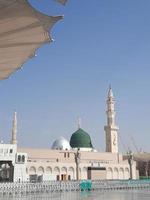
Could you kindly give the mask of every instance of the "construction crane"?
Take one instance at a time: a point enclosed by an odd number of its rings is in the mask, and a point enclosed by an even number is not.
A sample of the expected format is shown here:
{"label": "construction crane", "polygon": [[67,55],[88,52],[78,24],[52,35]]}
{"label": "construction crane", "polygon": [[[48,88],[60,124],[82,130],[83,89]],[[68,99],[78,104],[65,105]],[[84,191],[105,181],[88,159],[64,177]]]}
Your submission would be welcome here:
{"label": "construction crane", "polygon": [[131,137],[130,137],[133,145],[136,151],[136,153],[141,153],[142,149],[141,148],[139,149],[136,144],[134,139],[132,135]]}

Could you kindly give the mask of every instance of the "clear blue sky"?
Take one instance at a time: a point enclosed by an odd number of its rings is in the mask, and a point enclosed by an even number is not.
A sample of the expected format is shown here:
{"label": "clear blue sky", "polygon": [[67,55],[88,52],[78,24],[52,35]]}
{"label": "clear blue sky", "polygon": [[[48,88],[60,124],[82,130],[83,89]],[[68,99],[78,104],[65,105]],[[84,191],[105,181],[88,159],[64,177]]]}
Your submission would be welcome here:
{"label": "clear blue sky", "polygon": [[[15,73],[7,80],[1,81],[0,86],[1,95],[0,118],[0,138],[6,142],[10,141],[12,118],[15,109],[18,113],[18,134],[19,146],[30,147],[41,147],[50,148],[54,140],[60,136],[64,136],[69,140],[70,136],[77,128],[77,119],[79,115],[82,119],[82,128],[86,130],[91,136],[93,144],[97,149],[104,150],[105,146],[105,136],[103,128],[106,122],[106,117],[105,113],[106,107],[106,95],[109,84],[111,83],[116,99],[117,124],[120,129],[119,133],[126,146],[132,146],[133,151],[135,149],[131,143],[131,137],[133,137],[137,146],[145,151],[150,151],[149,140],[150,142],[150,0],[131,0],[70,0],[65,7],[49,0],[30,0],[33,6],[45,13],[51,15],[65,15],[64,20],[57,23],[54,27],[51,34],[56,42],[44,46],[37,51],[37,56],[25,64],[23,69]],[[124,150],[121,143],[120,144],[120,149]]]}

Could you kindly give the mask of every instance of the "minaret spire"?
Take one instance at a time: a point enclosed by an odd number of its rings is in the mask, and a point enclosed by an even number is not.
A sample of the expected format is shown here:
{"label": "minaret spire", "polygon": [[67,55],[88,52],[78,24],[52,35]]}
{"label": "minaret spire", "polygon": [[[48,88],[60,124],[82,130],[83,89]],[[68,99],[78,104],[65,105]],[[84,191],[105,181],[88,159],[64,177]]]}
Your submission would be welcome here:
{"label": "minaret spire", "polygon": [[17,112],[14,112],[14,115],[12,125],[12,135],[11,144],[17,144]]}
{"label": "minaret spire", "polygon": [[81,127],[81,118],[79,116],[78,121],[78,129],[82,128]]}
{"label": "minaret spire", "polygon": [[104,129],[106,133],[106,152],[118,153],[118,128],[115,123],[115,100],[111,86],[109,86],[109,88],[107,98],[107,112],[106,110],[107,118],[107,124],[104,128]]}
{"label": "minaret spire", "polygon": [[110,125],[115,125],[115,101],[112,89],[113,88],[109,87],[107,99],[107,109],[106,113],[107,115],[107,125],[112,126]]}
{"label": "minaret spire", "polygon": [[113,92],[111,87],[111,83],[109,86],[108,94],[108,98],[111,97],[113,97]]}

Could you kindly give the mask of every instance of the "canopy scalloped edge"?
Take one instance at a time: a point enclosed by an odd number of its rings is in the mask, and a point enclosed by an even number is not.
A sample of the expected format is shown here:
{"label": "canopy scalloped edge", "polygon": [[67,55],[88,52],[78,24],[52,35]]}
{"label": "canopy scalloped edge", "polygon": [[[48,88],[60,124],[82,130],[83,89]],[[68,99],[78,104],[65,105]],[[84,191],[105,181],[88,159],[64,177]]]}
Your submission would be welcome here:
{"label": "canopy scalloped edge", "polygon": [[62,16],[49,16],[39,12],[32,7],[26,0],[1,0],[0,3],[0,80],[8,78],[13,72],[21,68],[24,63],[29,59],[34,56],[35,52],[42,44],[47,43],[53,41],[51,37],[49,32],[52,28],[54,24],[58,21],[64,17]]}

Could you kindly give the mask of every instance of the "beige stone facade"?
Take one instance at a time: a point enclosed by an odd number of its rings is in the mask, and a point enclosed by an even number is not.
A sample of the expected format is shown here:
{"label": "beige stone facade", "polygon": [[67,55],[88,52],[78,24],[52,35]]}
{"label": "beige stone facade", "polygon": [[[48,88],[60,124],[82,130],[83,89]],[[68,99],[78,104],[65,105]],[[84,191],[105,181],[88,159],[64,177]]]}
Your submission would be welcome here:
{"label": "beige stone facade", "polygon": [[[130,168],[127,160],[123,160],[123,158],[121,154],[112,153],[90,152],[83,151],[79,151],[80,156],[80,160],[78,169],[77,169],[77,165],[75,161],[75,156],[77,152],[72,150],[71,151],[42,149],[24,149],[22,148],[17,150],[20,152],[24,152],[28,154],[28,159],[26,169],[28,180],[34,175],[37,177],[41,177],[42,175],[42,180],[77,180],[77,170],[79,171],[79,180],[87,179],[89,174],[88,167],[102,168],[104,173],[100,171],[96,173],[100,174],[101,174],[101,178],[99,175],[99,179],[130,179]],[[136,164],[135,161],[132,165],[133,179],[136,179]],[[93,172],[92,179],[98,179],[95,172],[95,176]]]}

